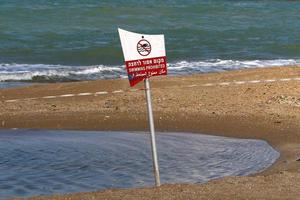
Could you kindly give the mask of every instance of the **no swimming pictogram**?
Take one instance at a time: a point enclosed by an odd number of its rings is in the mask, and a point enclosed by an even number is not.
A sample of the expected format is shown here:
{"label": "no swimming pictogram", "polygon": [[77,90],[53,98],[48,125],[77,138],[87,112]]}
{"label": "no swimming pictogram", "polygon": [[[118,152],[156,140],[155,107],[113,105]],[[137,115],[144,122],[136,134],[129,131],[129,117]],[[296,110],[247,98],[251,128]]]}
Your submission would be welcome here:
{"label": "no swimming pictogram", "polygon": [[146,41],[148,40],[142,39],[137,43],[137,49],[138,53],[142,56],[146,56],[150,54],[151,50],[151,46],[150,42]]}

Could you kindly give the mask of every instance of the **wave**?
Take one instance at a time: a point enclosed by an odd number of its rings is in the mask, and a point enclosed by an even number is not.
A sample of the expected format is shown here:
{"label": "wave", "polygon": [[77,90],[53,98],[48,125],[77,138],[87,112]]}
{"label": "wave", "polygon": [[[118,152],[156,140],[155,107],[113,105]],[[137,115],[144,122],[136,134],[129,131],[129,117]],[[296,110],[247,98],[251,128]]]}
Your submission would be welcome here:
{"label": "wave", "polygon": [[[124,65],[107,66],[105,65],[79,66],[52,65],[42,64],[26,64],[4,63],[0,65],[0,82],[59,82],[76,81],[87,80],[106,79],[127,78],[126,70]],[[204,73],[225,71],[242,69],[282,66],[300,65],[300,59],[287,59],[265,60],[246,60],[242,61],[238,60],[229,60],[213,59],[215,60],[195,61],[180,61],[168,64],[168,73],[171,75],[180,75],[200,73]]]}

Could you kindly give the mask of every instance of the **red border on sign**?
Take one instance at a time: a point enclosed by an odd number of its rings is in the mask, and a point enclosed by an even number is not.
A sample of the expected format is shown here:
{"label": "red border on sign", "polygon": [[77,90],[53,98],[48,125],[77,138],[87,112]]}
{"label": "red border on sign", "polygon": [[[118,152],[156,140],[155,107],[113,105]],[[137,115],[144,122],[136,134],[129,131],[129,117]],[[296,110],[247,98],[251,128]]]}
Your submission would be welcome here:
{"label": "red border on sign", "polygon": [[129,80],[130,84],[131,87],[135,85],[146,78],[153,76],[167,75],[167,60],[166,56],[162,56],[164,57],[159,57],[136,60],[128,61],[125,62]]}

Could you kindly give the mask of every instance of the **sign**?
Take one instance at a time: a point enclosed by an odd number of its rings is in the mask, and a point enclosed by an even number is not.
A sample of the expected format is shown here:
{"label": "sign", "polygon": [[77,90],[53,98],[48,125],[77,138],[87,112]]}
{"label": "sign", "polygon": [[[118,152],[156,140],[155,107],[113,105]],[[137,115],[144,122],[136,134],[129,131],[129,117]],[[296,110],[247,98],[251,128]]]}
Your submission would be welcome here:
{"label": "sign", "polygon": [[130,84],[130,86],[134,86],[141,81],[152,76],[167,75],[167,64],[166,53],[165,48],[164,35],[152,35],[140,34],[127,31],[122,29],[118,29],[122,47],[126,67]]}
{"label": "sign", "polygon": [[167,73],[167,67],[165,47],[164,39],[164,35],[152,35],[140,34],[118,29],[127,70],[130,86],[134,86],[141,81],[144,80],[145,86],[145,91],[147,103],[148,117],[151,136],[151,142],[153,165],[156,186],[160,186],[160,176],[158,162],[157,152],[156,147],[155,130],[154,125],[152,105],[151,98],[150,83],[149,79],[151,76],[166,75]]}

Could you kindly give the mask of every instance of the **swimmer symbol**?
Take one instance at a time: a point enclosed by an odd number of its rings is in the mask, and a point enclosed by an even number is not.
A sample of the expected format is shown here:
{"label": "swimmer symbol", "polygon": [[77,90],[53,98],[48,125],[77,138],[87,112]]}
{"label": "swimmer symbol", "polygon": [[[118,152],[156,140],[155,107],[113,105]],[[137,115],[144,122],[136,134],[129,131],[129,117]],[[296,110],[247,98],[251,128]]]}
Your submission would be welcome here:
{"label": "swimmer symbol", "polygon": [[137,49],[138,53],[142,56],[146,56],[150,54],[151,52],[151,45],[147,40],[143,39],[141,39],[137,44]]}

